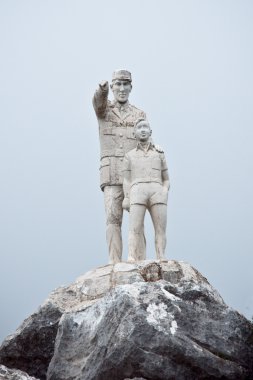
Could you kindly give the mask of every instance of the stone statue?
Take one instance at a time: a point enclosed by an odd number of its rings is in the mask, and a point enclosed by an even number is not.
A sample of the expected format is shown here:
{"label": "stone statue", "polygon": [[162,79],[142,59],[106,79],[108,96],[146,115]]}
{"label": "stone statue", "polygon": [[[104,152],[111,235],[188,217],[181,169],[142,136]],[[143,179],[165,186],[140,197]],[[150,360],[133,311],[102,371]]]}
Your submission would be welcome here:
{"label": "stone statue", "polygon": [[[132,88],[132,83],[131,72],[124,70],[118,70],[113,73],[112,82],[110,86],[114,96],[114,101],[108,101],[109,86],[107,81],[102,81],[95,93],[93,99],[93,104],[97,117],[99,125],[100,145],[101,150],[100,183],[101,188],[104,193],[104,197],[106,216],[106,234],[109,253],[109,263],[116,263],[121,261],[122,255],[122,242],[121,229],[123,212],[122,205],[123,198],[122,177],[122,167],[125,154],[136,146],[136,142],[134,134],[134,123],[139,117],[146,119],[145,113],[128,102],[128,98]],[[141,237],[139,244],[142,256],[145,257],[145,243],[144,230]]]}
{"label": "stone statue", "polygon": [[156,255],[158,260],[163,260],[165,257],[167,213],[167,202],[169,186],[169,179],[167,166],[164,153],[158,152],[150,139],[151,133],[150,125],[144,118],[140,118],[135,125],[134,131],[137,142],[137,146],[126,154],[124,160],[123,175],[124,179],[123,184],[124,192],[123,209],[130,210],[129,227],[128,256],[128,261],[143,260],[142,251],[140,248],[141,240],[140,238],[142,231],[146,209],[150,212],[155,232],[155,241]]}

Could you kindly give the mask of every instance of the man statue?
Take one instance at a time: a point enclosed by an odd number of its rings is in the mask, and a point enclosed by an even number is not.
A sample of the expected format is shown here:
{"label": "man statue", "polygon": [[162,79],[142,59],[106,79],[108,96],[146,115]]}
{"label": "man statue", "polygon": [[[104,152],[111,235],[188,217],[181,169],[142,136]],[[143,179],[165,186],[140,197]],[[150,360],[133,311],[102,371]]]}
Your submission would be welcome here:
{"label": "man statue", "polygon": [[[129,103],[128,98],[132,88],[132,82],[131,73],[126,70],[118,70],[113,73],[112,82],[110,86],[114,96],[114,101],[108,101],[109,86],[107,81],[102,81],[95,93],[93,99],[93,104],[97,117],[99,125],[100,145],[101,150],[100,183],[101,188],[104,192],[104,196],[106,216],[106,234],[109,251],[109,263],[116,263],[121,261],[122,255],[122,242],[121,229],[123,212],[122,205],[123,198],[122,177],[122,167],[125,154],[136,146],[136,142],[134,134],[134,122],[141,117],[146,120],[145,113]],[[143,257],[145,255],[145,245],[144,230],[141,237],[140,248]]]}
{"label": "man statue", "polygon": [[143,260],[142,253],[140,249],[140,238],[142,231],[146,209],[150,212],[155,232],[155,241],[156,255],[158,260],[163,260],[165,257],[167,213],[167,202],[169,186],[169,179],[167,166],[164,154],[157,151],[150,138],[152,132],[149,124],[143,117],[136,121],[134,132],[137,142],[137,146],[126,154],[124,160],[123,176],[124,178],[123,182],[124,194],[123,209],[130,210],[129,225],[128,256],[128,261],[132,261]]}

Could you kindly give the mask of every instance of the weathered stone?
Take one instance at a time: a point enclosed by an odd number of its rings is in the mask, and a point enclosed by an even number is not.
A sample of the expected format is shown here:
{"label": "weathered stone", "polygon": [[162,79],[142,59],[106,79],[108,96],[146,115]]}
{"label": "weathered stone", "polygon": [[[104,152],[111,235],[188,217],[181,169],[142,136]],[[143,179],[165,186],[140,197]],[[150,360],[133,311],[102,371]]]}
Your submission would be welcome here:
{"label": "weathered stone", "polygon": [[[49,374],[53,379],[98,379],[122,380],[127,378],[162,379],[187,379],[218,378],[223,375],[223,379],[246,379],[247,367],[252,359],[252,326],[245,318],[225,305],[221,297],[201,274],[187,263],[174,261],[157,261],[148,260],[135,263],[121,263],[98,268],[83,275],[69,286],[54,290],[38,311],[27,318],[16,332],[5,339],[0,349],[0,363],[12,368],[18,368],[41,380],[46,379],[46,372],[54,353]],[[157,263],[161,268],[161,280],[151,283],[142,273],[148,273],[151,263]],[[62,368],[63,374],[55,372],[59,369],[59,364],[65,357],[71,358],[67,369]],[[80,371],[80,366],[84,366],[83,371],[86,377],[68,377],[68,371]],[[56,344],[55,342],[59,321],[62,316]],[[172,373],[169,378],[165,368]],[[84,325],[84,331],[77,330]],[[195,377],[189,377],[192,370]],[[207,378],[204,371],[212,376]],[[179,362],[182,370],[177,369]],[[214,365],[218,366],[214,372]]]}
{"label": "weathered stone", "polygon": [[37,380],[36,378],[32,377],[29,376],[29,375],[22,371],[14,369],[10,369],[2,365],[0,365],[0,380]]}
{"label": "weathered stone", "polygon": [[[140,117],[146,118],[145,112],[129,104],[128,100],[132,87],[131,80],[131,73],[126,70],[115,70],[110,88],[111,87],[114,99],[112,102],[108,99],[109,91],[109,85],[107,81],[101,81],[93,97],[93,105],[98,120],[99,128],[100,152],[100,186],[103,191],[106,216],[106,235],[109,253],[109,262],[114,264],[122,261],[122,238],[121,229],[123,212],[122,208],[123,194],[122,178],[123,160],[124,154],[136,147],[136,141],[133,134],[135,121]],[[144,251],[145,251],[144,237],[142,234],[142,245],[143,253],[140,257],[145,257]]]}
{"label": "weathered stone", "polygon": [[[95,304],[83,311],[65,314],[61,319],[55,347],[55,352],[48,371],[48,380],[120,380],[137,377],[154,380],[223,379],[250,379],[253,374],[252,362],[253,356],[252,345],[253,333],[251,323],[238,313],[227,307],[217,293],[198,272],[193,270],[196,278],[203,280],[197,284],[193,281],[183,282],[181,277],[181,287],[162,280],[155,282],[143,282],[119,286]],[[185,265],[182,272],[187,269]]]}
{"label": "weathered stone", "polygon": [[168,171],[164,153],[157,150],[151,140],[152,131],[149,122],[143,118],[139,118],[135,123],[134,128],[134,134],[137,143],[135,147],[125,154],[123,162],[123,168],[122,172],[123,178],[124,199],[122,205],[123,209],[129,211],[128,257],[128,261],[133,261],[144,260],[146,255],[142,248],[143,244],[143,228],[146,209],[150,212],[155,234],[155,243],[156,257],[159,261],[165,259],[166,237],[167,213],[167,205],[168,193],[170,185]]}
{"label": "weathered stone", "polygon": [[129,271],[133,271],[136,270],[136,262],[135,264],[127,262],[121,262],[114,265],[114,272],[124,272],[124,273]]}
{"label": "weathered stone", "polygon": [[89,298],[96,298],[100,297],[106,293],[107,292],[108,292],[111,286],[110,277],[110,275],[104,275],[104,276],[96,278],[96,282],[94,282],[94,278],[92,278],[84,280],[83,284],[81,288],[81,292],[84,297],[88,299]]}
{"label": "weathered stone", "polygon": [[14,334],[8,336],[2,344],[0,352],[0,363],[12,368],[17,368],[26,372],[30,375],[44,379],[50,361],[54,351],[54,343],[59,321],[62,314],[58,308],[50,302],[48,302],[39,309],[38,312],[28,317]]}
{"label": "weathered stone", "polygon": [[163,274],[161,265],[158,263],[155,262],[148,264],[140,270],[140,273],[143,278],[146,282],[154,282],[159,280],[163,278]]}
{"label": "weathered stone", "polygon": [[95,269],[85,273],[85,274],[77,278],[77,282],[82,282],[82,281],[90,278],[101,277],[105,276],[110,275],[114,268],[114,266],[112,265],[108,265],[100,267],[99,267]]}

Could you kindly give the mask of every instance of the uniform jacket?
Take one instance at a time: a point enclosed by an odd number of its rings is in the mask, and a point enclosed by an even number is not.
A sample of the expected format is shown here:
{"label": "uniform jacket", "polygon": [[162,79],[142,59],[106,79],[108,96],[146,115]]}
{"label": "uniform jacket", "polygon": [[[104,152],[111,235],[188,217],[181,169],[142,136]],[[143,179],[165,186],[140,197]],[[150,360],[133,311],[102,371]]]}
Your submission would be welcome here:
{"label": "uniform jacket", "polygon": [[128,103],[128,102],[120,107],[116,102],[110,102],[108,99],[108,91],[103,91],[100,87],[95,93],[93,100],[93,104],[97,117],[99,125],[100,147],[100,159],[101,163],[100,168],[100,185],[102,190],[107,185],[122,185],[123,180],[122,175],[123,161],[125,154],[135,147],[136,147],[136,140],[133,133],[134,131],[134,123],[139,118],[146,118],[145,112]]}

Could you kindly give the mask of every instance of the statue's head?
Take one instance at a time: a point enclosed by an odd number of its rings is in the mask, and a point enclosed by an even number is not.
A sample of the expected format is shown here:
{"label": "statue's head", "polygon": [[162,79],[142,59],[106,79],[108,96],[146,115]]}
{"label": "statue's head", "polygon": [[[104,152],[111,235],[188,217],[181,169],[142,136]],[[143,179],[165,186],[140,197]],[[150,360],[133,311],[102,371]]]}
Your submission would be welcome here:
{"label": "statue's head", "polygon": [[120,103],[126,103],[128,100],[129,95],[132,89],[132,79],[131,74],[129,71],[125,70],[117,70],[113,72],[112,78],[112,82],[110,86],[114,95],[115,100]]}
{"label": "statue's head", "polygon": [[143,118],[140,118],[136,120],[134,128],[134,133],[135,137],[138,142],[144,142],[148,141],[152,133],[152,131],[148,122],[148,121]]}

